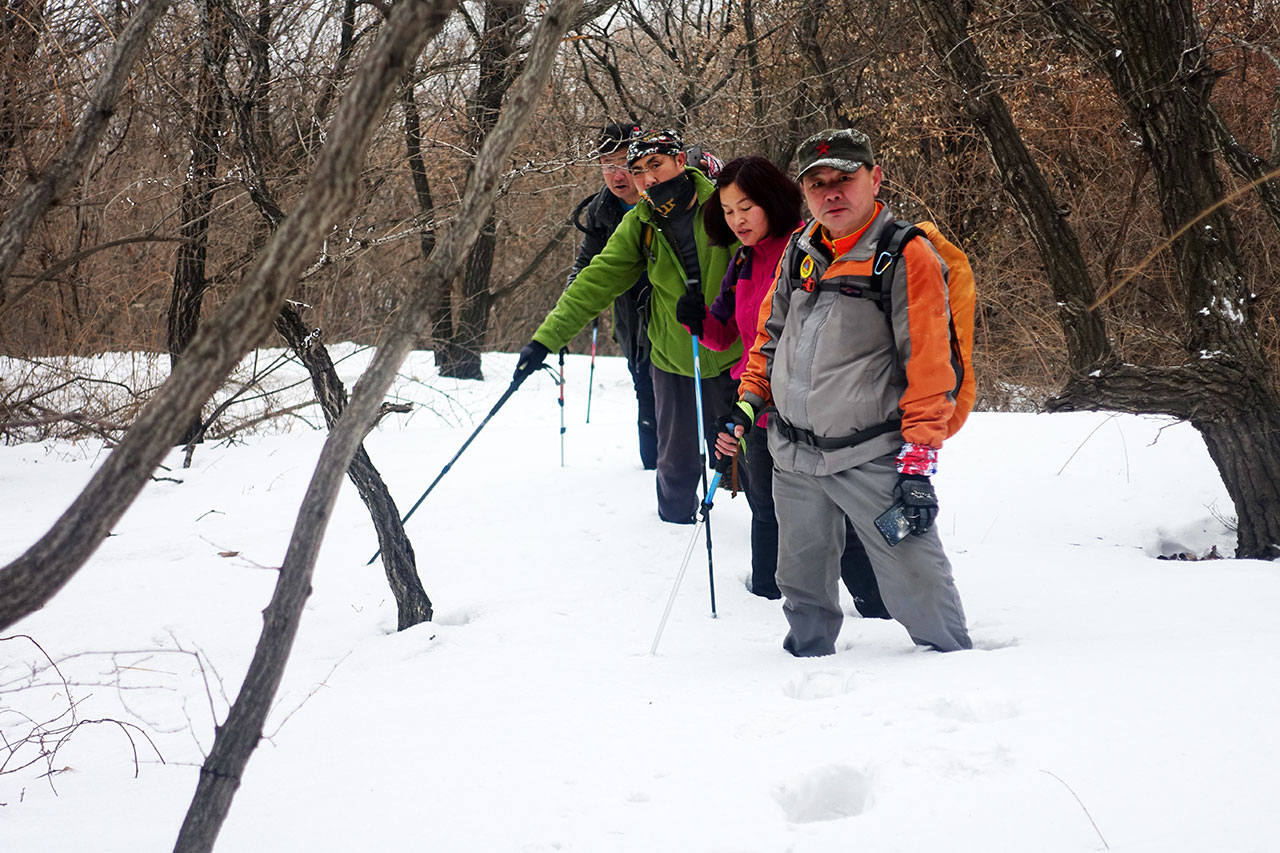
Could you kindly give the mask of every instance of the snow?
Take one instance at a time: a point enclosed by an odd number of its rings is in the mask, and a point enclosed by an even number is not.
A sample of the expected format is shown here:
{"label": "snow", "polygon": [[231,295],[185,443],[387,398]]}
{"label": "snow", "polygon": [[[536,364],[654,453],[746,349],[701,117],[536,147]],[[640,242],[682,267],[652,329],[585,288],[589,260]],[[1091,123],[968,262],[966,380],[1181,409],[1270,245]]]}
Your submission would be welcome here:
{"label": "snow", "polygon": [[[749,513],[744,498],[720,494],[712,514],[717,618],[710,618],[705,546],[698,542],[656,656],[647,653],[692,533],[656,519],[652,472],[641,471],[635,447],[634,399],[623,361],[597,358],[590,425],[585,422],[588,358],[568,357],[563,468],[556,386],[548,373],[534,376],[491,421],[408,523],[436,621],[396,634],[394,605],[379,564],[364,566],[376,547],[367,512],[348,483],[340,496],[284,683],[216,846],[224,851],[432,849],[442,851],[794,851],[1262,851],[1276,849],[1280,695],[1273,650],[1280,642],[1280,575],[1270,562],[1157,560],[1178,553],[1232,552],[1231,503],[1196,432],[1166,419],[1102,414],[976,414],[940,454],[941,527],[977,648],[947,655],[915,648],[897,623],[858,619],[850,601],[836,656],[794,660],[779,647],[786,626],[778,604],[747,593]],[[0,730],[11,741],[68,709],[63,685],[47,671],[26,687],[43,658],[26,634],[59,663],[81,719],[133,723],[138,769],[125,731],[110,723],[78,728],[47,763],[0,775],[0,823],[5,853],[171,850],[206,752],[248,665],[296,510],[325,436],[298,431],[199,447],[186,471],[176,450],[151,483],[86,566],[45,608],[20,623],[0,645]],[[377,428],[366,444],[404,512],[465,441],[509,384],[513,355],[485,355],[486,382],[442,380],[418,353],[392,392],[426,406]],[[19,554],[63,511],[106,453],[50,442],[0,448],[0,566]],[[340,363],[351,382],[368,353]]]}

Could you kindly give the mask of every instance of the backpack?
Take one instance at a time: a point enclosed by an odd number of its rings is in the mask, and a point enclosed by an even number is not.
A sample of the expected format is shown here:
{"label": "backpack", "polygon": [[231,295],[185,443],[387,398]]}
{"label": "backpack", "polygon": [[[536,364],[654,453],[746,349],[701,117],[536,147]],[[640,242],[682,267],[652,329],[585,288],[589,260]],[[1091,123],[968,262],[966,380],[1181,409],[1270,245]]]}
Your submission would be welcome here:
{"label": "backpack", "polygon": [[[954,435],[963,425],[972,409],[976,396],[976,385],[972,363],[972,356],[976,310],[976,285],[972,269],[966,254],[946,238],[932,222],[924,221],[915,224],[896,220],[883,230],[877,242],[873,256],[873,268],[869,286],[865,291],[845,285],[824,286],[817,282],[816,289],[837,291],[846,295],[873,299],[887,318],[891,318],[891,294],[884,281],[891,281],[904,247],[912,239],[919,236],[928,239],[947,266],[948,299],[950,310],[950,346],[959,376],[955,392],[955,408],[946,425],[947,437]],[[797,267],[793,272],[792,281],[801,282],[798,266],[804,253],[795,252]]]}

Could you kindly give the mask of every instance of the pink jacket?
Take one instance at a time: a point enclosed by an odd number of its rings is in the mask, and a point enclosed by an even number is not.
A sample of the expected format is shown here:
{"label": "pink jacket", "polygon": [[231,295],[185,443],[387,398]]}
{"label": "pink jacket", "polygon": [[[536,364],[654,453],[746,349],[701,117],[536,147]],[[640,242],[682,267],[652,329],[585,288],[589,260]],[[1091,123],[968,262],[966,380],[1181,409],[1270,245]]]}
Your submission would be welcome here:
{"label": "pink jacket", "polygon": [[[748,358],[758,330],[760,309],[769,290],[774,283],[778,263],[792,235],[788,234],[780,237],[768,236],[752,247],[742,246],[730,262],[718,296],[709,308],[704,321],[702,344],[710,349],[718,351],[728,350],[741,336],[743,342],[743,357],[729,371],[733,379],[739,379],[746,367]],[[756,423],[760,426],[765,426],[767,416],[761,415]]]}
{"label": "pink jacket", "polygon": [[752,247],[742,246],[731,261],[722,283],[719,295],[709,308],[704,321],[702,344],[712,350],[721,351],[729,349],[740,337],[743,341],[743,357],[730,370],[731,378],[738,379],[745,370],[748,356],[757,333],[760,308],[769,289],[774,282],[777,265],[787,245],[790,234],[780,237],[767,237]]}

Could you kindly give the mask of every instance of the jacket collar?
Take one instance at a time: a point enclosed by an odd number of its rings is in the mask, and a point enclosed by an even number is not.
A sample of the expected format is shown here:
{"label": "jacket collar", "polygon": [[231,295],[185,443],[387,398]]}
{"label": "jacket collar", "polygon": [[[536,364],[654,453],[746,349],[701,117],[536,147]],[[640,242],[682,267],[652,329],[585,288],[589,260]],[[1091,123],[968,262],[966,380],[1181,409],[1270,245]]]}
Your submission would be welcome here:
{"label": "jacket collar", "polygon": [[[880,233],[888,222],[893,221],[893,215],[886,203],[882,204],[879,211],[857,242],[844,256],[850,260],[865,261],[871,258]],[[807,220],[797,236],[798,246],[802,251],[828,263],[836,260],[829,257],[830,253],[823,242],[820,230],[821,226],[814,220]]]}
{"label": "jacket collar", "polygon": [[[689,176],[694,183],[696,196],[696,207],[701,208],[716,192],[716,185],[702,171],[695,167],[685,166],[684,173]],[[652,222],[653,213],[652,206],[642,198],[635,207],[637,218],[645,222]]]}

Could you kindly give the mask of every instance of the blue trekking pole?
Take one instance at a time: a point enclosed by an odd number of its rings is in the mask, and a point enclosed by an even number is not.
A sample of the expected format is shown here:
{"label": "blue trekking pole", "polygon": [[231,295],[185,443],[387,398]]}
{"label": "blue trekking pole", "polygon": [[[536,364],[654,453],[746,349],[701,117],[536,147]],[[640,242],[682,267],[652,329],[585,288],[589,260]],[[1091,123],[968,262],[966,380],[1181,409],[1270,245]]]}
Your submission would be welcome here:
{"label": "blue trekking pole", "polygon": [[[701,511],[705,524],[708,565],[711,614],[714,619],[717,615],[716,610],[714,586],[714,576],[712,562],[712,541],[708,512],[710,508],[707,478],[707,452],[703,411],[703,404],[701,384],[699,336],[694,334],[692,338],[694,377],[694,385],[697,415],[697,429],[702,487],[704,496]],[[696,280],[686,279],[686,285],[688,293],[695,296],[701,296]]]}
{"label": "blue trekking pole", "polygon": [[[494,405],[485,417],[413,505],[401,519],[401,525],[405,524],[441,480],[451,469],[454,464],[484,428],[520,386],[527,376],[523,376],[513,380],[508,388]],[[380,548],[368,561],[365,565],[371,565],[381,553]],[[555,372],[549,365],[543,365],[541,369]]]}
{"label": "blue trekking pole", "polygon": [[598,316],[593,322],[592,328],[591,347],[591,354],[589,372],[589,380],[587,401],[586,408],[586,423],[590,424],[590,413],[595,363],[597,348],[597,340],[599,321]]}

